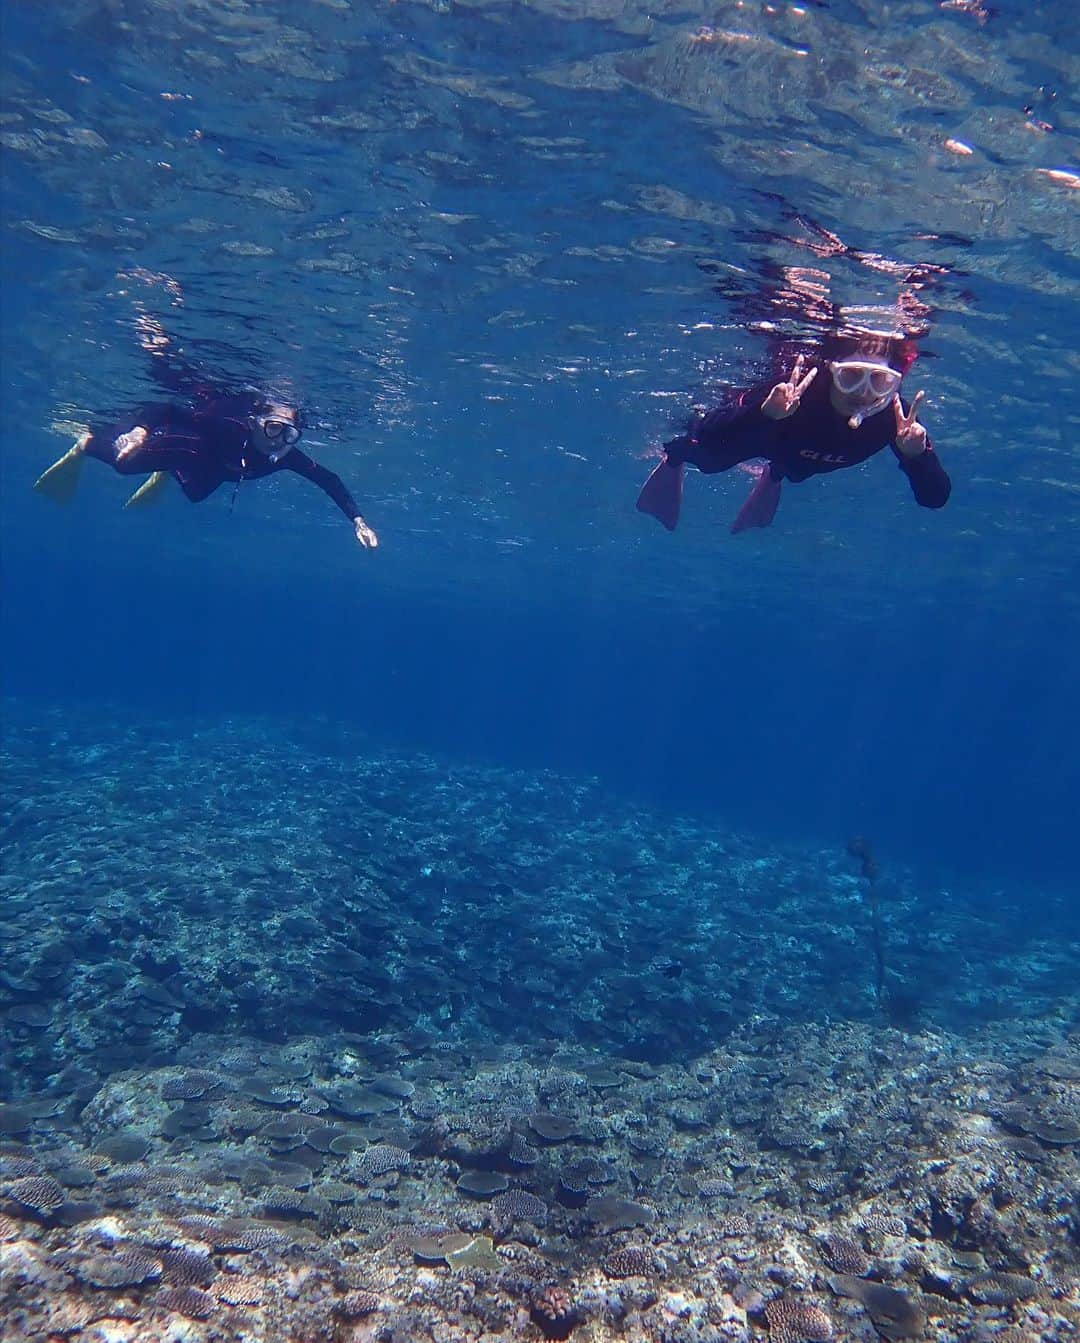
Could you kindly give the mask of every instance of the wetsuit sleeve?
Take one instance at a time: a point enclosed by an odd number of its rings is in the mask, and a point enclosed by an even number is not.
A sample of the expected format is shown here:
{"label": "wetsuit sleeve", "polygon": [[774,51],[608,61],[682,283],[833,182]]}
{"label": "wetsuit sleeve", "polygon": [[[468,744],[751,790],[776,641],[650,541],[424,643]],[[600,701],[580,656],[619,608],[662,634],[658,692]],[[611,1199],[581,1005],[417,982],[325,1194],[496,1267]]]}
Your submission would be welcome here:
{"label": "wetsuit sleeve", "polygon": [[748,448],[765,446],[773,441],[776,431],[776,422],[763,414],[761,407],[769,390],[755,387],[741,394],[734,403],[719,406],[705,413],[693,423],[689,432],[702,441],[724,441],[727,445]]}
{"label": "wetsuit sleeve", "polygon": [[686,461],[707,473],[725,470],[738,463],[756,457],[771,457],[777,438],[777,422],[761,413],[761,406],[768,391],[754,388],[732,400],[696,417],[685,434],[665,445],[669,460],[677,462]]}
{"label": "wetsuit sleeve", "polygon": [[951,494],[951,482],[928,438],[926,450],[915,458],[905,458],[893,444],[900,468],[908,477],[915,499],[920,505],[930,508],[942,508]]}
{"label": "wetsuit sleeve", "polygon": [[323,467],[295,448],[280,463],[280,468],[291,470],[318,486],[332,499],[346,517],[352,521],[361,515],[360,510],[342,481],[336,474]]}
{"label": "wetsuit sleeve", "polygon": [[[188,410],[161,403],[150,403],[140,406],[123,420],[108,426],[95,429],[85,449],[88,455],[113,467],[122,474],[147,474],[156,471],[173,471],[190,470],[208,465],[215,457],[213,444]],[[119,439],[137,427],[145,429],[147,433],[143,444],[120,457]]]}

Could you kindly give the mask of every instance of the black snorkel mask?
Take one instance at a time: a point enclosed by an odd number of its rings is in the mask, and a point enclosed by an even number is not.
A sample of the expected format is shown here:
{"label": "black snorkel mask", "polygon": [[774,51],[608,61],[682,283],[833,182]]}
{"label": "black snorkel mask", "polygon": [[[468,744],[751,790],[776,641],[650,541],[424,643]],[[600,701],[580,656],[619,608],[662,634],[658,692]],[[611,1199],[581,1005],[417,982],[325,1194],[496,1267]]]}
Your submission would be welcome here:
{"label": "black snorkel mask", "polygon": [[272,463],[277,464],[300,439],[302,431],[298,425],[288,420],[272,415],[256,417],[255,421],[265,438],[271,443],[277,445],[267,454]]}

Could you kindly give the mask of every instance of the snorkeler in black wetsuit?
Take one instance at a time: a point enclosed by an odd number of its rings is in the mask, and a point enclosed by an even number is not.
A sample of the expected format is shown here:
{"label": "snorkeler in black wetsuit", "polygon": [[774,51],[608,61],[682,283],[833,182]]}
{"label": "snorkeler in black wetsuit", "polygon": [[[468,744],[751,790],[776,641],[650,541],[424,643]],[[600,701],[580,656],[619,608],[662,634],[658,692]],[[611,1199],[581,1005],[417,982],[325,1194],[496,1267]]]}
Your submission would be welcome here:
{"label": "snorkeler in black wetsuit", "polygon": [[807,371],[803,353],[797,356],[790,374],[770,387],[766,384],[743,392],[728,403],[696,417],[686,433],[664,444],[664,457],[643,486],[636,506],[673,531],[678,522],[686,462],[709,475],[761,457],[767,461],[732,526],[732,532],[770,525],[776,512],[782,480],[800,483],[812,476],[859,464],[890,445],[919,505],[940,509],[949,499],[951,484],[917,415],[924,393],[918,392],[908,407],[898,395],[903,376],[916,356],[913,343],[904,339],[867,331],[833,336],[821,348],[818,360]]}
{"label": "snorkeler in black wetsuit", "polygon": [[199,400],[192,406],[156,402],[144,405],[125,421],[88,432],[36,481],[35,488],[61,503],[72,499],[83,460],[87,455],[108,464],[121,474],[149,476],[124,506],[143,505],[155,497],[171,475],[191,502],[202,502],[222,484],[258,479],[287,469],[321,487],[353,525],[354,533],[362,548],[374,549],[379,542],[339,477],[304,454],[296,446],[303,432],[295,408],[249,393]]}

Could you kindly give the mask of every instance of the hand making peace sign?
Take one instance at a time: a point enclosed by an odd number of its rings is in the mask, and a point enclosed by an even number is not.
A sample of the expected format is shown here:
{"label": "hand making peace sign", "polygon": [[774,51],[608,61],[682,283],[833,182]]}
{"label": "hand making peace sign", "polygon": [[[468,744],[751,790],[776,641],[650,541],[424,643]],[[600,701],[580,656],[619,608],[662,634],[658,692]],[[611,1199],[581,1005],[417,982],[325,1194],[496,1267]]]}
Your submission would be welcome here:
{"label": "hand making peace sign", "polygon": [[909,411],[905,414],[899,394],[894,396],[893,405],[896,427],[895,443],[898,450],[904,457],[913,458],[921,455],[927,449],[927,434],[925,428],[917,422],[918,409],[926,393],[921,390],[916,393]]}
{"label": "hand making peace sign", "polygon": [[762,413],[771,419],[778,420],[788,417],[798,409],[802,396],[818,374],[818,367],[812,368],[805,377],[801,377],[805,359],[804,354],[799,354],[789,379],[778,383],[772,388],[762,406]]}

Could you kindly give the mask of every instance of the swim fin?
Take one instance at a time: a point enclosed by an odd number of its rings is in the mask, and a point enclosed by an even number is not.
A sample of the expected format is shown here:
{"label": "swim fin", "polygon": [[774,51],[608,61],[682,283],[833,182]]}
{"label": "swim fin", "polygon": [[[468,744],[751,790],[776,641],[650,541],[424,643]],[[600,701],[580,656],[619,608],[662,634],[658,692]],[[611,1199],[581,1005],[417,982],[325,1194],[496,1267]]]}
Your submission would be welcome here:
{"label": "swim fin", "polygon": [[736,534],[744,530],[769,526],[773,520],[780,500],[781,481],[773,479],[769,468],[765,467],[760,473],[750,493],[744,502],[731,527],[732,534]]}
{"label": "swim fin", "polygon": [[685,467],[684,463],[672,464],[665,457],[653,470],[642,487],[636,504],[637,510],[655,517],[668,531],[674,531],[678,522],[682,502]]}
{"label": "swim fin", "polygon": [[160,500],[162,487],[167,483],[169,476],[168,472],[158,471],[151,474],[127,500],[123,505],[124,509],[135,507],[143,507]]}
{"label": "swim fin", "polygon": [[84,434],[71,448],[36,480],[33,489],[46,495],[56,503],[67,504],[71,502],[74,496],[83,465],[86,446],[90,439],[90,434]]}

